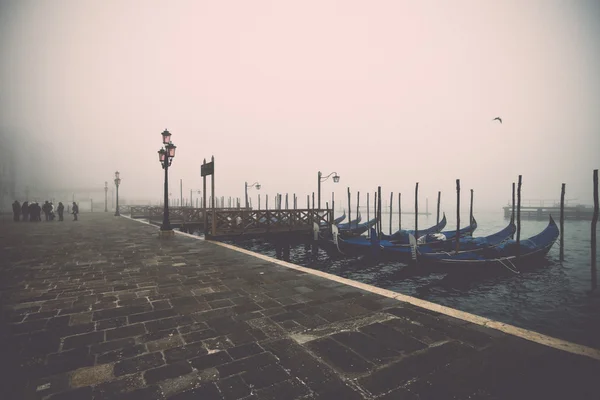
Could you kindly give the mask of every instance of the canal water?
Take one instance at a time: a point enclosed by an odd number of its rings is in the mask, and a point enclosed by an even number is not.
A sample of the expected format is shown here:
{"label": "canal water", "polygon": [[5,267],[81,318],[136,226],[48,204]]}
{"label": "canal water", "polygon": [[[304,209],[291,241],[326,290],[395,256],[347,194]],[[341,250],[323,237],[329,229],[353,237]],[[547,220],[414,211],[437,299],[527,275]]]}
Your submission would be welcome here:
{"label": "canal water", "polygon": [[[316,256],[302,245],[291,248],[290,262],[404,294],[573,342],[600,348],[600,289],[592,290],[590,261],[591,257],[590,243],[591,225],[589,221],[565,221],[565,261],[560,264],[558,241],[548,254],[546,264],[518,275],[510,274],[478,276],[458,276],[443,274],[408,274],[401,263],[374,263],[359,259],[345,259],[331,260],[322,249]],[[498,231],[508,224],[501,211],[474,214],[479,226],[473,236],[484,236]],[[275,247],[271,244],[255,240],[231,244],[275,258]],[[549,221],[523,220],[521,226],[521,238],[525,239],[543,230]],[[436,216],[419,216],[419,229],[434,225]],[[414,229],[414,215],[402,215],[402,225],[404,229]],[[456,221],[447,215],[448,224],[444,230],[456,229]],[[383,229],[386,234],[389,229],[389,215],[383,214]],[[392,221],[393,231],[398,229],[398,216],[394,215]],[[469,218],[461,217],[466,224]],[[558,214],[555,218],[558,225]]]}

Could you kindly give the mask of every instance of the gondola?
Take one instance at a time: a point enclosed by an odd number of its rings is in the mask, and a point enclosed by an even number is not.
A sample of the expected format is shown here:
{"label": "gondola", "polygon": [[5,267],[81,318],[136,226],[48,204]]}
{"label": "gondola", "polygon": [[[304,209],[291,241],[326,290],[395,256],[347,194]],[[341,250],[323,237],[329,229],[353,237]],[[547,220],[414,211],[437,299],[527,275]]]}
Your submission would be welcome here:
{"label": "gondola", "polygon": [[[399,230],[394,233],[390,235],[382,234],[380,239],[384,240],[393,241],[399,243],[404,243],[408,244],[409,234],[415,235],[415,230]],[[445,227],[447,222],[446,217],[444,212],[442,219],[435,225],[427,229],[419,230],[417,237],[421,237],[435,233],[439,232]]]}
{"label": "gondola", "polygon": [[[333,224],[337,225],[341,223],[346,217],[345,211],[344,209],[343,215],[339,217],[334,219]],[[321,228],[325,228],[329,226],[330,225],[326,222],[321,222],[320,227]]]}
{"label": "gondola", "polygon": [[[418,246],[416,250],[418,265],[432,271],[449,273],[456,272],[475,272],[507,270],[518,274],[523,267],[535,265],[544,259],[559,235],[559,229],[550,214],[548,226],[541,233],[521,241],[518,247],[515,240],[509,240],[497,246],[490,247],[476,252],[470,250],[448,253],[421,253]],[[516,257],[520,247],[520,255]]]}
{"label": "gondola", "polygon": [[[412,258],[411,253],[412,249],[410,244],[399,244],[386,240],[379,240],[374,230],[372,230],[370,239],[365,237],[345,238],[340,235],[337,239],[337,244],[334,243],[339,252],[349,257],[368,256],[375,256],[383,259],[406,262],[410,262]],[[444,251],[444,249],[451,248],[455,243],[456,231],[448,231],[439,235],[436,240],[431,239],[429,242],[422,242],[418,244],[419,248],[423,248],[423,252]],[[495,235],[508,239],[514,232],[515,228],[513,222]],[[477,224],[473,217],[471,225],[460,230],[461,232],[466,231],[471,232],[476,228]],[[462,236],[461,233],[460,239],[466,242],[473,239],[468,236]],[[328,246],[325,243],[323,247]]]}
{"label": "gondola", "polygon": [[358,227],[358,226],[362,219],[361,213],[359,211],[356,219],[347,223],[341,224],[343,223],[338,223],[337,225],[339,230],[341,231],[345,230],[349,230],[353,228],[354,227]]}
{"label": "gondola", "polygon": [[[387,260],[393,260],[407,262],[411,262],[417,254],[443,253],[447,254],[456,248],[456,231],[450,240],[416,244],[416,252],[413,253],[414,246],[408,245],[394,245],[387,242],[380,243],[380,258]],[[474,253],[483,251],[485,249],[500,245],[509,239],[516,232],[516,226],[512,220],[507,226],[498,232],[484,237],[460,236],[458,241],[460,249]]]}

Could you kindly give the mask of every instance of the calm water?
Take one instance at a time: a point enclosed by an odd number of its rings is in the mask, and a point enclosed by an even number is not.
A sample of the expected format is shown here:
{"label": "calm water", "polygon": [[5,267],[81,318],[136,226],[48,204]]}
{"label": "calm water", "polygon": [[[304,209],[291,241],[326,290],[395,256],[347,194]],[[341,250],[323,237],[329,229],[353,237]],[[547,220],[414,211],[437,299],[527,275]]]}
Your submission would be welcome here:
{"label": "calm water", "polygon": [[[358,259],[331,260],[323,250],[315,257],[301,245],[292,248],[289,260],[293,263],[433,302],[570,341],[600,348],[600,290],[591,291],[590,246],[590,221],[565,221],[565,262],[559,263],[558,241],[548,254],[548,265],[515,275],[467,277],[438,274],[411,275],[403,271],[403,264],[385,263],[375,264]],[[478,224],[474,236],[484,236],[498,231],[508,224],[501,211],[475,214]],[[547,227],[547,221],[523,220],[521,230],[521,238],[528,238]],[[270,256],[275,257],[275,248],[271,244],[255,241],[235,244],[241,247]],[[435,224],[435,216],[419,217],[419,228],[425,228]],[[402,215],[402,222],[405,229],[414,229],[414,216]],[[448,222],[445,230],[456,228],[456,222],[447,214]],[[384,232],[388,233],[389,215],[382,216]],[[396,214],[391,222],[396,231],[398,222]],[[469,219],[462,216],[464,223]]]}

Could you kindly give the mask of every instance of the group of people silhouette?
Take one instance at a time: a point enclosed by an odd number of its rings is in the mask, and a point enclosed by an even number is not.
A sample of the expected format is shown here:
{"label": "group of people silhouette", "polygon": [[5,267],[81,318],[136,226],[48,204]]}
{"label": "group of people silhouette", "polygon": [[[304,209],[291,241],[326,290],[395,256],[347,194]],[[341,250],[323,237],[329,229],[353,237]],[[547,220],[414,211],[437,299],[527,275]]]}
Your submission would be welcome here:
{"label": "group of people silhouette", "polygon": [[[41,206],[36,202],[29,203],[28,201],[24,201],[22,206],[16,199],[12,205],[13,211],[13,218],[15,222],[24,221],[22,222],[28,221],[32,222],[41,221],[41,214],[43,213],[46,221],[52,221],[56,218],[54,206],[52,202],[47,201]],[[79,210],[76,202],[72,202],[71,212],[73,215],[73,221],[77,221]],[[58,215],[58,220],[63,221],[64,206],[62,202],[59,202],[56,211]]]}

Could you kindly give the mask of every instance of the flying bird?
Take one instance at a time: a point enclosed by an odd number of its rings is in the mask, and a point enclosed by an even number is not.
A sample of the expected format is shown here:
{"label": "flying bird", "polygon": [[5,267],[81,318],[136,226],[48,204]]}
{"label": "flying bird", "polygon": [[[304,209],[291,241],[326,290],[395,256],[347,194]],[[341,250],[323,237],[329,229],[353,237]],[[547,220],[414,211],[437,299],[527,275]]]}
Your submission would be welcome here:
{"label": "flying bird", "polygon": [[502,119],[499,117],[494,118],[492,121],[497,120],[501,123],[502,123]]}

